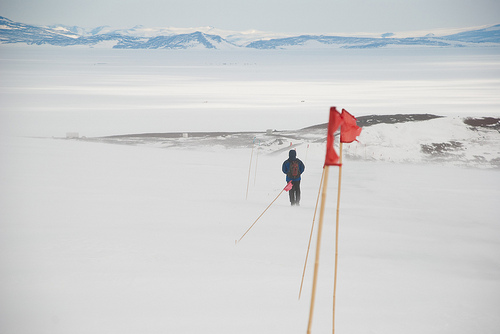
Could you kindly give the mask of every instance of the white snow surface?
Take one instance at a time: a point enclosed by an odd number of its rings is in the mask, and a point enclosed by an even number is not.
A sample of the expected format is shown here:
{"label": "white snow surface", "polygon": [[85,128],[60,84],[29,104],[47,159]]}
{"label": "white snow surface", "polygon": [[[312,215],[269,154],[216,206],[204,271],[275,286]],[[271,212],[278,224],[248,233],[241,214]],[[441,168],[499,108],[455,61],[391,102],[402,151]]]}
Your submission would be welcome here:
{"label": "white snow surface", "polygon": [[0,111],[2,119],[0,135],[33,136],[63,136],[67,132],[78,132],[85,137],[130,133],[192,131],[263,131],[267,129],[290,130],[327,122],[328,107],[333,105],[346,109],[355,116],[428,113],[445,116],[461,115],[483,117],[500,115],[500,48],[462,49],[321,50],[312,51],[214,50],[116,50],[36,46],[26,47],[1,45],[0,50]]}
{"label": "white snow surface", "polygon": [[[235,53],[191,51],[178,53],[149,51],[1,47],[0,52],[0,332],[12,334],[37,333],[244,333],[306,333],[309,312],[316,233],[315,229],[301,300],[297,298],[323,168],[324,146],[297,143],[297,153],[307,166],[301,184],[301,207],[291,207],[284,192],[237,246],[235,242],[286,186],[281,164],[288,156],[288,148],[275,155],[263,149],[204,146],[184,148],[141,145],[120,145],[80,140],[56,139],[71,131],[87,137],[129,133],[184,131],[233,131],[300,128],[326,122],[330,105],[342,106],[355,115],[429,112],[447,117],[424,122],[371,126],[360,137],[360,143],[344,145],[346,155],[342,171],[336,325],[336,333],[497,333],[500,326],[500,223],[498,216],[500,177],[499,169],[480,169],[406,161],[416,137],[433,142],[471,135],[459,123],[460,116],[499,116],[498,52],[442,50],[409,55],[407,51],[380,51],[274,55],[265,52]],[[331,166],[326,206],[313,333],[331,332],[336,201],[339,169]],[[373,141],[394,158],[380,161],[351,155]]]}

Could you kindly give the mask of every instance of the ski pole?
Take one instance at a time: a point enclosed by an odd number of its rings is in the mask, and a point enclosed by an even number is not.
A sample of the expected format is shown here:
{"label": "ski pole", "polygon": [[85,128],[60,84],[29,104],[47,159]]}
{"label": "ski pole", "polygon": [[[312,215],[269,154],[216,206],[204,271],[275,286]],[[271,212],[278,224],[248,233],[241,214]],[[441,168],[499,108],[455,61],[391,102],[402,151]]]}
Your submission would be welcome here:
{"label": "ski pole", "polygon": [[240,239],[235,241],[235,244],[239,243],[242,239],[250,230],[264,214],[269,208],[279,197],[283,192],[284,191],[289,191],[292,187],[293,186],[291,180],[285,187],[285,188],[281,190],[281,191],[278,195],[268,206],[254,222],[240,238]]}

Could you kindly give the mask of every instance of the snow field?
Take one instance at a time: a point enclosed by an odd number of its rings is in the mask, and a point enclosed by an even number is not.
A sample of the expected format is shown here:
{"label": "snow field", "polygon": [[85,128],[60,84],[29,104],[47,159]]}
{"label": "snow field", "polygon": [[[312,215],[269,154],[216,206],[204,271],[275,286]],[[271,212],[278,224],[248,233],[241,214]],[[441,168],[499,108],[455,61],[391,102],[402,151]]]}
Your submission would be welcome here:
{"label": "snow field", "polygon": [[401,50],[353,50],[265,51],[251,50],[247,52],[213,51],[117,50],[1,46],[0,115],[3,119],[1,135],[59,137],[68,132],[77,132],[87,137],[134,133],[193,131],[263,131],[267,129],[292,130],[326,122],[328,108],[333,105],[346,109],[354,115],[430,113],[439,115],[498,116],[500,103],[498,72],[498,48],[488,48],[477,50],[435,49]]}
{"label": "snow field", "polygon": [[[325,148],[318,144],[297,146],[298,156],[306,163],[300,208],[291,208],[284,193],[237,246],[236,241],[286,185],[281,165],[288,153],[274,155],[254,152],[248,197],[245,201],[251,149],[204,147],[183,150],[54,139],[72,131],[87,137],[147,132],[291,130],[326,122],[329,106],[344,107],[354,115],[413,113],[498,117],[498,49],[466,50],[351,50],[292,52],[171,52],[45,48],[0,48],[0,331],[11,334],[40,333],[62,334],[129,333],[304,333],[307,329],[316,233],[313,238],[301,301],[296,300],[321,176]],[[485,153],[484,147],[495,147],[491,137],[474,137],[456,124],[439,119],[427,122],[388,128],[379,124],[362,133],[359,143],[346,147],[342,184],[337,323],[337,333],[497,333],[500,326],[500,281],[498,200],[500,196],[500,172],[415,162],[415,137],[438,141],[475,139],[467,157]],[[331,332],[337,168],[331,168],[319,272],[319,282],[313,333]],[[387,153],[398,164],[373,161],[368,157]],[[360,160],[359,155],[364,149],[368,159]]]}
{"label": "snow field", "polygon": [[[298,156],[307,164],[302,185],[302,207],[290,208],[286,192],[277,200],[239,244],[234,243],[286,185],[280,168],[287,155],[259,155],[255,175],[256,152],[254,152],[248,200],[244,200],[251,151],[214,149],[180,150],[91,143],[71,140],[17,138],[2,143],[1,214],[1,251],[2,275],[0,324],[6,333],[133,333],[198,332],[247,333],[303,333],[307,327],[316,235],[315,230],[301,301],[297,297],[320,179],[323,153],[309,150],[305,161],[304,145],[297,148]],[[374,163],[346,160],[343,168],[337,313],[338,332],[431,333],[494,333],[500,324],[498,313],[500,264],[497,255],[499,250],[496,211],[500,182],[498,171],[467,169],[426,165]],[[320,273],[313,332],[330,331],[332,298],[337,170],[331,167],[320,266]]]}

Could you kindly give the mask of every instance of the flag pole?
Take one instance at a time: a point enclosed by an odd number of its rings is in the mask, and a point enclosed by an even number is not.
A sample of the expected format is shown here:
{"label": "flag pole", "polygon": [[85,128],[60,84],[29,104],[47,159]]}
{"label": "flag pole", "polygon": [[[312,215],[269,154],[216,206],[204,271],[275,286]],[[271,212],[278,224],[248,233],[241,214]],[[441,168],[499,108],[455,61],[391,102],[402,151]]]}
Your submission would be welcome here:
{"label": "flag pole", "polygon": [[248,193],[250,177],[251,170],[251,166],[253,157],[253,153],[255,141],[255,137],[252,144],[252,146],[251,155],[249,167],[248,178],[247,182],[246,197],[246,201],[248,198]]}
{"label": "flag pole", "polygon": [[339,155],[339,165],[340,163],[339,169],[338,190],[337,199],[336,222],[336,230],[335,253],[335,260],[334,281],[333,304],[333,334],[335,333],[335,312],[336,296],[337,278],[338,256],[338,243],[339,237],[338,239],[339,231],[339,213],[340,201],[341,187],[342,165],[342,149],[344,143],[340,142]]}
{"label": "flag pole", "polygon": [[322,200],[320,210],[320,214],[318,228],[318,234],[316,247],[316,251],[314,271],[313,286],[312,290],[310,310],[308,323],[307,334],[311,334],[312,321],[314,309],[315,298],[317,281],[319,262],[322,229],[326,200],[327,186],[329,167],[328,165],[325,165],[324,170],[324,175],[322,191]]}
{"label": "flag pole", "polygon": [[285,188],[281,190],[281,191],[276,197],[267,207],[261,214],[247,230],[240,238],[240,239],[235,241],[235,244],[239,243],[243,238],[250,230],[256,223],[264,214],[269,208],[279,197],[283,192],[284,191],[289,191],[292,187],[292,185],[291,180],[285,187]]}
{"label": "flag pole", "polygon": [[305,160],[306,165],[307,164],[307,160],[309,148],[310,144],[307,145]]}
{"label": "flag pole", "polygon": [[260,147],[260,141],[259,139],[259,143],[257,147],[256,158],[255,168],[254,183],[254,187],[256,184],[257,173],[258,167],[258,162]]}
{"label": "flag pole", "polygon": [[254,222],[240,238],[240,239],[236,241],[236,243],[240,242],[243,238],[250,230],[256,223],[264,214],[268,209],[278,198],[281,195],[284,190],[284,188],[278,195],[269,205],[262,213]]}
{"label": "flag pole", "polygon": [[299,295],[298,299],[300,300],[301,296],[301,292],[302,290],[305,273],[306,268],[308,259],[308,255],[310,250],[311,241],[312,239],[315,220],[319,200],[320,196],[325,172],[325,168],[323,168],[323,170],[320,182],[318,193],[313,219],[310,235],[308,246],[306,254],[301,283],[299,291]]}

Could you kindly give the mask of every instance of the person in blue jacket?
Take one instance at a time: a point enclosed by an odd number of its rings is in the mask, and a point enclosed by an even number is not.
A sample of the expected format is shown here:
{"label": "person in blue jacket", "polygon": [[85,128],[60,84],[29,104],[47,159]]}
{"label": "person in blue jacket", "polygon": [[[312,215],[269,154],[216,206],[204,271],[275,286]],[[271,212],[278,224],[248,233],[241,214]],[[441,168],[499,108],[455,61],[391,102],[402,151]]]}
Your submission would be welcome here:
{"label": "person in blue jacket", "polygon": [[296,157],[296,150],[289,150],[289,159],[285,160],[282,166],[282,170],[286,175],[286,179],[287,183],[291,180],[293,186],[289,193],[290,201],[292,206],[300,206],[301,193],[300,188],[301,174],[305,171],[305,166],[301,160]]}

